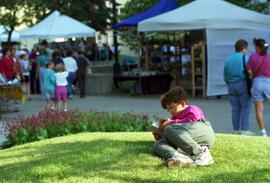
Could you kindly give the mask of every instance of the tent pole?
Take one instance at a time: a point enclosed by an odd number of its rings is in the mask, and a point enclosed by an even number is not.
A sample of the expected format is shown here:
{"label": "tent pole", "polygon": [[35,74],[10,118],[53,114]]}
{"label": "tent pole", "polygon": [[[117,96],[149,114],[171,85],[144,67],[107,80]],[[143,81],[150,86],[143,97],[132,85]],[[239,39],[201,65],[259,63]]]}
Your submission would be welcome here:
{"label": "tent pole", "polygon": [[[113,36],[114,52],[114,56],[115,62],[118,62],[119,61],[118,48],[118,43],[117,32],[117,28],[113,28]],[[113,10],[113,25],[116,25],[117,21],[117,7],[116,0],[112,0]]]}
{"label": "tent pole", "polygon": [[204,29],[204,45],[203,45],[205,50],[202,52],[206,53],[204,55],[205,59],[204,57],[204,63],[205,67],[204,70],[205,74],[204,72],[205,77],[203,82],[204,88],[205,91],[203,91],[204,95],[204,97],[206,97],[207,89],[208,88],[207,85],[208,76],[207,75],[208,71],[207,73],[208,69],[208,57],[207,52],[208,54],[207,49],[208,49],[207,40],[207,29]]}
{"label": "tent pole", "polygon": [[137,57],[139,74],[139,78],[138,82],[139,80],[138,86],[139,84],[139,94],[141,97],[142,93],[142,83],[141,70],[142,72],[141,63],[141,55],[139,54],[143,53],[141,51],[142,47],[141,42],[142,41],[140,35],[140,33],[137,29],[137,37],[138,41],[137,48],[138,46],[137,51]]}
{"label": "tent pole", "polygon": [[173,32],[174,48],[174,50],[175,54],[174,52],[175,68],[175,78],[176,76],[175,80],[175,84],[178,85],[180,85],[180,81],[179,68],[179,58],[178,60],[179,56],[178,58],[179,55],[177,49],[178,51],[177,47],[176,38],[176,32]]}

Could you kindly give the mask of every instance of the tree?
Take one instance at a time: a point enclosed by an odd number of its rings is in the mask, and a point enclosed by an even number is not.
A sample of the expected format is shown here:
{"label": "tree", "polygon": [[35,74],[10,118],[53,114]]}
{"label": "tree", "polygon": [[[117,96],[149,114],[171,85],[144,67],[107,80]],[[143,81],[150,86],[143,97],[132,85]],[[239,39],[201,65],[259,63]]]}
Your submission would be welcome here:
{"label": "tree", "polygon": [[106,0],[0,0],[0,21],[6,28],[8,35],[8,41],[10,45],[11,39],[11,35],[15,28],[23,24],[31,26],[43,19],[51,13],[56,10],[60,11],[62,13],[72,17],[86,24],[103,33],[111,27],[111,9],[106,6]]}
{"label": "tree", "polygon": [[24,16],[19,16],[18,13],[22,10],[26,10],[27,8],[27,6],[30,0],[1,0],[0,3],[0,20],[1,24],[5,27],[6,31],[8,34],[8,39],[7,41],[10,46],[11,42],[11,37],[13,30],[14,32],[15,27],[19,26],[22,24],[28,24],[32,21],[33,17],[30,11],[25,11],[25,12]]}
{"label": "tree", "polygon": [[111,9],[106,6],[106,1],[108,0],[49,0],[51,1],[45,0],[34,0],[33,3],[32,7],[35,13],[35,18],[36,16],[37,21],[39,21],[46,17],[49,14],[54,11],[57,10],[60,12],[86,24],[95,29],[103,33],[104,32],[110,27]]}

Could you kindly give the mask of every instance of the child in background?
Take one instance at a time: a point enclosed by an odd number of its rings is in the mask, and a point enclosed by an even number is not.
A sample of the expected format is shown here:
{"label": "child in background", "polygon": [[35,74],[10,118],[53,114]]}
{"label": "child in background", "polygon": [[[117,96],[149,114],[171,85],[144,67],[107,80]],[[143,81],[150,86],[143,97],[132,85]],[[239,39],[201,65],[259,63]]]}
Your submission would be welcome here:
{"label": "child in background", "polygon": [[31,67],[29,59],[28,61],[28,56],[26,52],[25,51],[21,51],[20,54],[19,58],[19,62],[21,67],[23,77],[22,79],[23,87],[23,91],[26,93],[28,101],[29,100],[31,100],[30,93],[30,73]]}
{"label": "child in background", "polygon": [[161,97],[161,103],[162,107],[168,111],[172,116],[170,119],[164,120],[161,122],[159,128],[153,134],[156,140],[154,147],[155,153],[166,160],[167,167],[177,165],[182,167],[187,165],[198,166],[205,166],[215,163],[211,155],[209,150],[214,144],[215,135],[210,123],[206,120],[202,110],[194,105],[189,105],[187,99],[188,98],[187,94],[183,88],[179,86],[173,88],[166,93]]}
{"label": "child in background", "polygon": [[63,102],[64,106],[64,111],[67,112],[67,84],[68,86],[67,78],[69,73],[66,71],[65,70],[64,65],[60,64],[59,63],[56,67],[56,75],[55,73],[56,79],[56,101],[58,110],[61,110],[61,102]]}
{"label": "child in background", "polygon": [[44,85],[43,83],[44,89],[44,94],[46,98],[47,101],[46,106],[46,110],[52,110],[53,112],[55,104],[54,103],[55,94],[56,80],[55,72],[53,71],[54,67],[54,63],[50,61],[46,63],[46,68],[47,68],[44,73]]}

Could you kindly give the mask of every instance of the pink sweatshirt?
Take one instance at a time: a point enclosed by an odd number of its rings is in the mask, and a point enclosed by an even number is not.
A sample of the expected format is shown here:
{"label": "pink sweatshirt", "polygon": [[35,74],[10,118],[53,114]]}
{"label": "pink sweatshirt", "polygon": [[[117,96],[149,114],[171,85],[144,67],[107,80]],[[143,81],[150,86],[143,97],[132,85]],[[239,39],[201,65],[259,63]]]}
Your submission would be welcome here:
{"label": "pink sweatshirt", "polygon": [[189,123],[201,121],[206,121],[203,111],[198,107],[194,105],[189,105],[187,108],[173,116],[170,119],[172,123],[172,124],[185,123]]}
{"label": "pink sweatshirt", "polygon": [[251,70],[255,78],[256,77],[270,77],[270,55],[262,56],[256,53],[251,55],[247,65],[248,70]]}

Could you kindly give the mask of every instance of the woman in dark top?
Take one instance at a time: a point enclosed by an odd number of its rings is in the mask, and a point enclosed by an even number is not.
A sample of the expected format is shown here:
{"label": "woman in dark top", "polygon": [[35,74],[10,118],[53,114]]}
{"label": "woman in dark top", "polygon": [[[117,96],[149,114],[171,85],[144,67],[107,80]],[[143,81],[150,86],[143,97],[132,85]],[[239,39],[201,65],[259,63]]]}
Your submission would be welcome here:
{"label": "woman in dark top", "polygon": [[39,92],[39,82],[37,78],[36,78],[37,62],[36,63],[37,59],[37,52],[36,48],[32,48],[31,53],[29,55],[29,59],[31,64],[30,77],[30,86],[31,94],[34,94]]}
{"label": "woman in dark top", "polygon": [[83,51],[79,51],[78,53],[79,55],[76,60],[78,68],[77,73],[77,80],[80,92],[80,98],[84,98],[85,96],[85,88],[86,82],[87,68],[89,65],[89,61],[85,56]]}
{"label": "woman in dark top", "polygon": [[63,58],[62,60],[60,51],[57,50],[53,52],[52,57],[52,61],[55,65],[55,66],[59,64],[63,64],[64,66]]}

